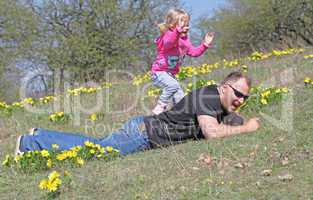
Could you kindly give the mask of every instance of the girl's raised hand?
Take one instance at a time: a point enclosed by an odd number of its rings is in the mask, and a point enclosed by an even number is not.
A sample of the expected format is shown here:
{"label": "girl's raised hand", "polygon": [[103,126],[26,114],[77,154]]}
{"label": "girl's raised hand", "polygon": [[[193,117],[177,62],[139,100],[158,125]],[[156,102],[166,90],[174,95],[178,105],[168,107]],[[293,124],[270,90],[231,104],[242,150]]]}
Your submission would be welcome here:
{"label": "girl's raised hand", "polygon": [[214,38],[214,33],[212,32],[208,32],[205,36],[204,40],[204,44],[207,46],[210,46]]}

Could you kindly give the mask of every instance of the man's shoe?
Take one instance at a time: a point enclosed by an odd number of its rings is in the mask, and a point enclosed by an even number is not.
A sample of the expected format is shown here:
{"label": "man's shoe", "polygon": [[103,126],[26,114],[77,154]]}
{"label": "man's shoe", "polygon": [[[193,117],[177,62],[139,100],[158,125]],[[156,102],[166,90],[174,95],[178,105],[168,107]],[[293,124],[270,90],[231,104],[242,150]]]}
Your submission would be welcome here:
{"label": "man's shoe", "polygon": [[21,155],[23,154],[24,153],[20,151],[21,141],[21,140],[23,136],[21,135],[17,138],[15,152],[15,156],[20,155]]}
{"label": "man's shoe", "polygon": [[29,131],[29,135],[35,135],[35,130],[36,132],[37,128],[31,128]]}

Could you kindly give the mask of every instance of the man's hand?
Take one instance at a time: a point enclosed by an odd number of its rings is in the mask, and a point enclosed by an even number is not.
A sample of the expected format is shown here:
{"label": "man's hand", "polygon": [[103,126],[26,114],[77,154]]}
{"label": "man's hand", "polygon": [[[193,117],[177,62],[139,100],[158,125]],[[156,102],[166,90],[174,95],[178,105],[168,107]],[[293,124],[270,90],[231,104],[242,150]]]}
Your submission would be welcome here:
{"label": "man's hand", "polygon": [[214,37],[214,33],[213,32],[209,32],[205,35],[204,42],[204,43],[207,47],[210,46],[213,41]]}
{"label": "man's hand", "polygon": [[248,120],[245,125],[244,125],[247,132],[252,132],[257,130],[258,128],[259,130],[260,125],[259,118],[252,118]]}

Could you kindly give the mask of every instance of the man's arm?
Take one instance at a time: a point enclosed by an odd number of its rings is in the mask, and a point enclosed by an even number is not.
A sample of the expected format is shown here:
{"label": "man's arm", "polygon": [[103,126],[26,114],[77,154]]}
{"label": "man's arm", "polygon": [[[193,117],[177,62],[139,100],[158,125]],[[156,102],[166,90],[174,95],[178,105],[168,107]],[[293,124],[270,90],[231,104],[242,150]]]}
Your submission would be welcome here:
{"label": "man's arm", "polygon": [[236,126],[232,126],[221,124],[217,122],[216,118],[206,115],[200,115],[196,118],[198,118],[199,125],[205,138],[207,139],[216,138],[220,138],[229,136],[234,135],[251,132],[256,131],[259,127],[260,126],[258,118],[253,118],[247,121],[244,125]]}

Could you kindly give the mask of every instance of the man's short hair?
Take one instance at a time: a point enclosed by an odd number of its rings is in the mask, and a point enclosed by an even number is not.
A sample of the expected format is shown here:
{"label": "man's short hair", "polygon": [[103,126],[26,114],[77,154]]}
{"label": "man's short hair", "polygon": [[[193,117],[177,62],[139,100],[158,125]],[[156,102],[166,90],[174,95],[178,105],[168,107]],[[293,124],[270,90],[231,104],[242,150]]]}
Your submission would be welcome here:
{"label": "man's short hair", "polygon": [[250,78],[241,72],[239,71],[234,71],[227,75],[227,76],[221,83],[221,85],[225,85],[226,84],[235,82],[242,78],[244,78],[245,79],[248,86],[250,87],[251,85],[251,78]]}

